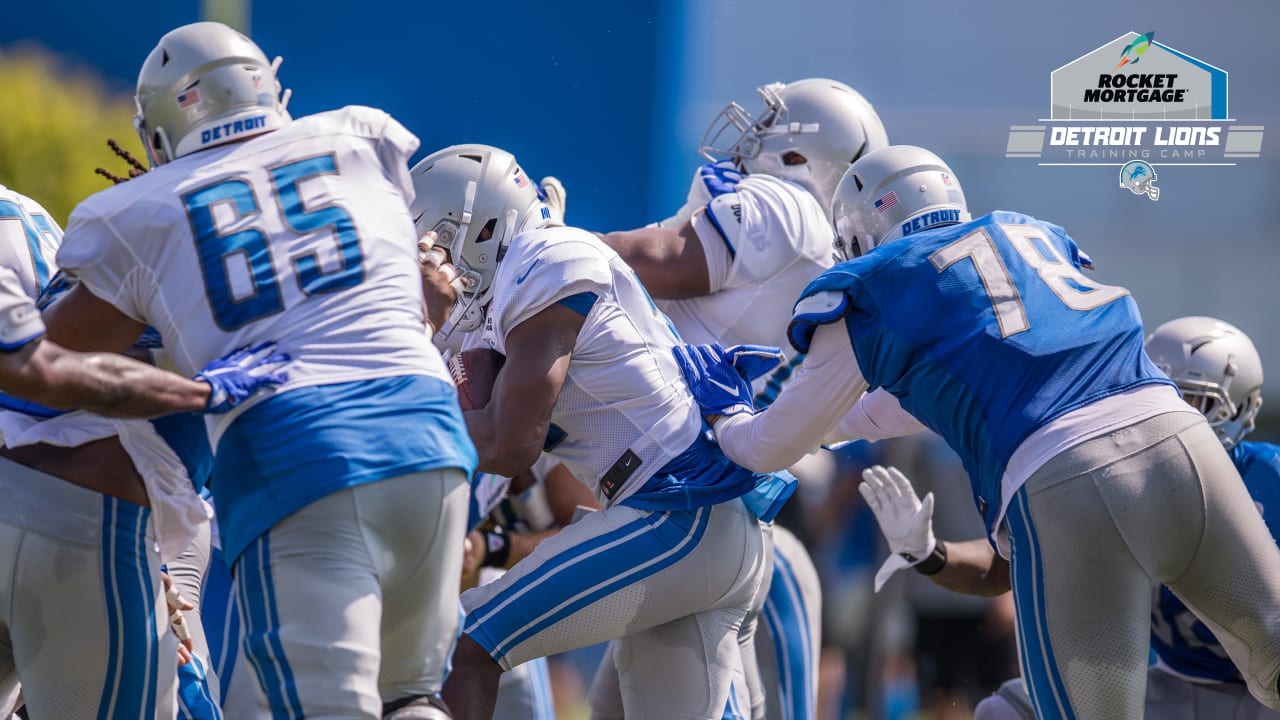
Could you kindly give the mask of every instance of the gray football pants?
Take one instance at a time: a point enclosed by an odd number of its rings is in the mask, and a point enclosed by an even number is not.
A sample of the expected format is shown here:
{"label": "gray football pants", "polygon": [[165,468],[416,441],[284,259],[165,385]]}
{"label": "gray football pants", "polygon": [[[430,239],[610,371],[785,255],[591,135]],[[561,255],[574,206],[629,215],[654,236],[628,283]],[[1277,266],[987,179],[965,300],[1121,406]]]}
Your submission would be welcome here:
{"label": "gray football pants", "polygon": [[416,473],[347,488],[323,497],[282,520],[251,544],[235,563],[235,585],[243,624],[242,650],[260,690],[260,717],[353,718],[381,719],[383,702],[439,691],[458,628],[458,601],[469,486],[462,470],[444,469]]}
{"label": "gray football pants", "polygon": [[[1280,711],[1265,708],[1241,685],[1222,683],[1194,683],[1156,667],[1147,670],[1147,685],[1144,718],[1148,720],[1280,720]],[[1030,698],[1021,677],[1003,683],[997,692],[981,701],[974,712],[973,720],[1036,720]]]}
{"label": "gray football pants", "polygon": [[1172,412],[1130,425],[1063,451],[1035,472],[1014,496],[1006,513],[1022,672],[1039,717],[1130,720],[1141,716],[1144,704],[1150,625],[1150,588],[1154,579],[1167,585],[1212,629],[1244,676],[1253,695],[1269,707],[1280,708],[1276,685],[1280,664],[1280,554],[1226,452],[1202,416],[1192,412]]}

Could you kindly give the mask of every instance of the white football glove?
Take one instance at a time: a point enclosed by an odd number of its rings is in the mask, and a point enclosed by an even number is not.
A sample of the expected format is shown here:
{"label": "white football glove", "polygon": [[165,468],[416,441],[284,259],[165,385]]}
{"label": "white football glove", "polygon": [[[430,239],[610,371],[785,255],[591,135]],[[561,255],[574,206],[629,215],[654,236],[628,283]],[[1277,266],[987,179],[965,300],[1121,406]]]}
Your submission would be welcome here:
{"label": "white football glove", "polygon": [[550,221],[556,224],[564,226],[567,194],[562,182],[554,176],[547,176],[542,179],[539,184],[545,202],[551,212]]}
{"label": "white football glove", "polygon": [[895,468],[876,465],[863,471],[859,491],[873,512],[882,532],[888,543],[891,553],[876,573],[874,590],[878,592],[891,575],[900,569],[911,567],[928,558],[938,544],[932,529],[933,494],[929,492],[921,502],[908,478]]}

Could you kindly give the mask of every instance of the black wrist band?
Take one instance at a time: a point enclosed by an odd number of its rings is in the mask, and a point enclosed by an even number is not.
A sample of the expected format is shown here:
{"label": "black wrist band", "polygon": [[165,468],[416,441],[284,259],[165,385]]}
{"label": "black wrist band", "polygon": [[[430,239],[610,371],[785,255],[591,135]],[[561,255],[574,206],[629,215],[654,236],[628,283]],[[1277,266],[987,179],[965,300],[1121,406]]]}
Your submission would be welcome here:
{"label": "black wrist band", "polygon": [[947,562],[947,554],[945,542],[938,541],[934,549],[930,555],[920,562],[914,565],[914,569],[918,572],[924,575],[932,575],[937,573],[943,569]]}
{"label": "black wrist band", "polygon": [[486,556],[481,565],[485,567],[505,568],[510,555],[510,544],[509,539],[501,527],[496,527],[492,530],[485,530],[481,531],[484,538],[486,549]]}

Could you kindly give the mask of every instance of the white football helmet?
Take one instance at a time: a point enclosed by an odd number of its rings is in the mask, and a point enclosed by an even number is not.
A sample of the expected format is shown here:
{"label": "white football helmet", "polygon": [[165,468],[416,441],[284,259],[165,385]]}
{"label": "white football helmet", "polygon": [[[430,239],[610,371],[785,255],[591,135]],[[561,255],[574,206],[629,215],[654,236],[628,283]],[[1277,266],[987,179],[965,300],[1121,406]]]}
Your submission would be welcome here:
{"label": "white football helmet", "polygon": [[836,236],[837,260],[845,260],[859,256],[882,244],[925,229],[971,220],[962,188],[949,166],[932,152],[915,146],[895,145],[872,152],[852,164],[836,188],[832,203],[832,220]]}
{"label": "white football helmet", "polygon": [[177,28],[164,35],[145,60],[137,80],[135,126],[153,168],[196,151],[239,140],[284,126],[291,119],[286,109],[290,92],[283,91],[275,75],[282,58],[268,61],[262,50],[245,35],[219,22],[198,22]]}
{"label": "white football helmet", "polygon": [[410,208],[419,237],[431,230],[437,233],[436,245],[447,249],[464,284],[442,334],[446,339],[455,329],[470,333],[481,325],[484,310],[492,296],[492,280],[511,240],[519,233],[551,224],[551,211],[539,197],[536,185],[520,167],[513,155],[495,147],[478,144],[449,146],[426,157],[410,169],[416,196]]}
{"label": "white football helmet", "polygon": [[1256,416],[1262,404],[1263,367],[1258,352],[1247,335],[1231,324],[1211,317],[1192,316],[1175,319],[1160,325],[1146,339],[1145,348],[1152,361],[1177,385],[1185,399],[1204,414],[1228,451],[1254,428]]}
{"label": "white football helmet", "polygon": [[[845,84],[831,79],[811,78],[789,83],[774,83],[756,88],[766,107],[759,117],[754,117],[737,103],[731,103],[715,118],[702,139],[700,153],[713,162],[731,159],[745,172],[765,174],[797,182],[815,195],[825,208],[829,206],[836,184],[850,164],[867,153],[888,145],[887,134],[875,110],[863,96]],[[806,163],[788,165],[782,158],[791,150],[805,157]]]}

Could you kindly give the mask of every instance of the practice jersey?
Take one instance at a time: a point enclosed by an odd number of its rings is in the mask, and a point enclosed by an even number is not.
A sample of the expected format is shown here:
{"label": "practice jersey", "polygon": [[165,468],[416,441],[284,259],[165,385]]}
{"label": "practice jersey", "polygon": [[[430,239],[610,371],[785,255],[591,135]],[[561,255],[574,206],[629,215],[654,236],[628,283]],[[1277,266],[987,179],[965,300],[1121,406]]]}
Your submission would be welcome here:
{"label": "practice jersey", "polygon": [[13,271],[19,278],[23,294],[34,299],[57,271],[55,256],[61,242],[62,230],[49,212],[33,200],[0,184],[0,265]]}
{"label": "practice jersey", "polygon": [[210,361],[236,349],[273,341],[290,357],[288,382],[253,396],[227,415],[208,416],[209,434],[216,450],[212,481],[227,558],[233,563],[245,546],[283,518],[321,497],[346,487],[419,471],[450,467],[473,471],[476,461],[445,365],[427,337],[415,231],[407,208],[414,195],[406,161],[419,145],[416,138],[386,113],[371,108],[351,107],[302,118],[254,138],[187,155],[89,198],[74,211],[57,261],[96,295],[130,317],[155,327],[178,371],[191,376]]}
{"label": "practice jersey", "polygon": [[45,332],[45,325],[32,297],[25,292],[22,281],[16,273],[4,265],[0,265],[0,351],[12,352],[43,336]]}
{"label": "practice jersey", "polygon": [[506,355],[507,336],[514,328],[558,302],[584,315],[584,324],[578,335],[566,379],[552,411],[551,432],[545,449],[592,489],[604,508],[622,501],[639,489],[654,473],[693,444],[703,423],[671,353],[678,339],[633,272],[618,255],[591,234],[575,228],[555,227],[526,232],[513,239],[493,279],[493,296],[482,328],[477,332],[485,345]]}
{"label": "practice jersey", "polygon": [[[156,327],[181,374],[192,375],[210,361],[235,349],[274,340],[291,358],[288,381],[273,391],[277,394],[301,387],[403,375],[430,375],[448,383],[448,372],[426,337],[414,228],[407,207],[414,194],[406,163],[419,144],[416,138],[387,114],[371,108],[351,107],[299,119],[258,137],[185,156],[89,198],[74,211],[57,261],[96,294],[130,317]],[[234,417],[233,413],[215,420],[215,439]],[[241,413],[269,393],[245,401]]]}
{"label": "practice jersey", "polygon": [[871,389],[883,387],[896,397],[903,408],[944,439],[962,459],[970,478],[974,500],[992,534],[1002,513],[1003,479],[1010,457],[1031,434],[1054,419],[1108,397],[1148,384],[1172,384],[1146,356],[1138,308],[1125,288],[1097,284],[1079,272],[1085,264],[1076,243],[1061,228],[1022,214],[999,211],[970,222],[930,230],[878,247],[859,258],[835,266],[809,285],[796,306],[790,340],[805,351],[817,325],[844,319],[860,371]]}
{"label": "practice jersey", "polygon": [[811,280],[834,263],[833,231],[822,207],[813,195],[795,183],[765,175],[748,175],[737,184],[734,191],[715,196],[693,223],[707,258],[710,293],[696,298],[657,301],[658,306],[667,314],[685,342],[699,344],[719,342],[724,345],[753,344],[782,347],[787,358],[777,370],[756,380],[753,386],[758,407],[769,405],[802,357],[785,342],[792,302]]}
{"label": "practice jersey", "polygon": [[[1155,592],[1156,596],[1153,608],[1151,642],[1160,662],[1180,675],[1202,680],[1245,684],[1234,664],[1209,628],[1203,623],[1165,586],[1159,585]],[[1230,455],[1273,538],[1280,539],[1280,447],[1268,443],[1240,442],[1231,450]]]}

